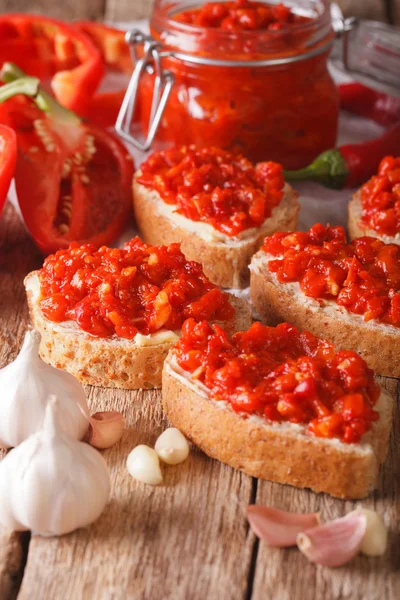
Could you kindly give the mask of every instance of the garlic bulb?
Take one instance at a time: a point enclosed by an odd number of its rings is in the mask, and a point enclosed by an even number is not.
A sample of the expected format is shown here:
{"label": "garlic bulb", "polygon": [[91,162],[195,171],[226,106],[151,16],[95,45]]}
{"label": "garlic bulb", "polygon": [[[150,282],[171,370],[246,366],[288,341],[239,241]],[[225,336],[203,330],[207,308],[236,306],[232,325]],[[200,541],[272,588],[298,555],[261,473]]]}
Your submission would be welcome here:
{"label": "garlic bulb", "polygon": [[121,438],[125,427],[125,423],[123,415],[119,412],[115,411],[111,411],[107,412],[100,412],[96,413],[90,417],[90,426],[86,436],[85,437],[85,441],[96,448],[103,449],[109,448],[118,442]]}
{"label": "garlic bulb", "polygon": [[39,356],[38,352],[40,337],[38,333],[32,330],[26,333],[22,348],[17,358],[11,363],[0,371],[0,387],[1,391],[0,410],[0,448],[8,448],[16,446],[41,428],[48,400],[50,394],[56,394],[59,402],[60,422],[65,432],[75,439],[82,439],[89,426],[89,412],[83,387],[73,376],[66,372],[46,364]]}
{"label": "garlic bulb", "polygon": [[130,474],[137,480],[144,483],[152,485],[157,485],[161,483],[163,479],[160,467],[158,455],[153,449],[145,445],[139,445],[130,452],[127,461],[127,467]]}
{"label": "garlic bulb", "polygon": [[366,509],[362,509],[362,513],[366,516],[366,529],[360,548],[361,553],[371,557],[383,555],[386,551],[388,534],[382,517],[372,510]]}
{"label": "garlic bulb", "polygon": [[155,450],[161,460],[170,465],[175,465],[185,461],[189,454],[189,445],[187,440],[179,430],[175,428],[168,428],[158,438],[155,445]]}
{"label": "garlic bulb", "polygon": [[0,463],[0,522],[5,528],[18,531],[29,530],[45,536],[62,535],[89,524],[99,517],[108,500],[110,491],[110,478],[106,464],[100,453],[87,444],[77,441],[65,434],[60,425],[64,415],[56,398],[52,396],[47,405],[42,429],[28,438],[17,447],[10,451]]}

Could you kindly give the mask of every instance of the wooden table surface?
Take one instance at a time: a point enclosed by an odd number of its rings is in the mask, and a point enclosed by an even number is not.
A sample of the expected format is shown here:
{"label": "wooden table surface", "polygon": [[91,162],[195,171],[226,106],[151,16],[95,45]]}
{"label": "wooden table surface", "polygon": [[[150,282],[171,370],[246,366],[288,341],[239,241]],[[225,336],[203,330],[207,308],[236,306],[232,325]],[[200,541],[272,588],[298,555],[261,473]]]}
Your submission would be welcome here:
{"label": "wooden table surface", "polygon": [[[98,521],[90,527],[59,538],[44,538],[26,533],[8,534],[0,530],[0,599],[39,600],[108,600],[112,599],[165,600],[282,600],[343,599],[394,600],[400,598],[400,447],[399,414],[395,418],[389,456],[381,474],[379,490],[361,504],[379,511],[390,528],[390,544],[386,557],[373,559],[359,557],[344,567],[332,570],[312,565],[297,549],[269,549],[257,540],[249,528],[245,516],[245,505],[255,502],[288,510],[303,512],[320,511],[324,519],[336,518],[353,509],[358,503],[333,499],[325,495],[254,479],[212,460],[194,447],[188,460],[180,466],[165,468],[165,483],[159,487],[145,486],[132,479],[124,466],[130,450],[139,443],[152,444],[168,424],[162,414],[159,391],[118,391],[87,387],[87,392],[92,411],[116,409],[124,413],[128,425],[120,445],[104,452],[112,477],[111,501]],[[24,230],[12,207],[8,205],[0,221],[0,368],[15,358],[28,323],[28,316],[23,287],[23,277],[31,270],[40,266],[41,257]],[[391,393],[399,395],[399,385],[395,379],[381,381]]]}

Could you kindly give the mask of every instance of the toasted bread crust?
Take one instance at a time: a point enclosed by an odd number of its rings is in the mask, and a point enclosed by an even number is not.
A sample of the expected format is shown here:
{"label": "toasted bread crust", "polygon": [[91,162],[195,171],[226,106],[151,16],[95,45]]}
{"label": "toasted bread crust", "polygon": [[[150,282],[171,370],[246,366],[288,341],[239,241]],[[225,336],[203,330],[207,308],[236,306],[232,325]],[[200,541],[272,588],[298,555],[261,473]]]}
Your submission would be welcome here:
{"label": "toasted bread crust", "polygon": [[[130,389],[146,389],[157,388],[161,387],[162,366],[172,344],[166,343],[149,346],[136,346],[129,342],[116,344],[111,340],[95,337],[77,329],[69,328],[60,328],[54,323],[45,318],[38,305],[33,302],[32,292],[27,288],[27,296],[32,326],[42,335],[39,350],[41,358],[47,363],[55,367],[66,370],[84,384],[113,388]],[[228,324],[223,324],[232,332],[248,328],[251,323],[251,312],[250,307],[246,301],[231,296],[231,303],[237,308],[234,320]],[[37,272],[32,272],[25,279],[26,286],[30,277],[37,277]]]}
{"label": "toasted bread crust", "polygon": [[361,221],[362,210],[361,197],[361,192],[359,189],[353,196],[348,205],[348,230],[349,238],[351,241],[358,237],[367,236],[376,237],[387,243],[392,243],[400,245],[400,237],[381,235],[376,231],[368,228],[363,225]]}
{"label": "toasted bread crust", "polygon": [[206,241],[194,233],[175,226],[169,218],[158,213],[157,206],[152,197],[153,193],[143,186],[137,183],[135,175],[133,186],[134,210],[136,220],[141,236],[144,241],[153,245],[168,244],[179,241],[183,252],[189,260],[196,260],[201,262],[206,276],[215,284],[225,288],[242,288],[247,286],[249,281],[249,274],[248,265],[252,256],[261,246],[265,237],[276,231],[291,231],[296,229],[299,206],[297,200],[298,194],[291,188],[288,203],[290,208],[281,211],[276,218],[271,218],[271,228],[264,228],[261,233],[248,240],[239,247],[232,247],[224,243],[214,244]]}
{"label": "toasted bread crust", "polygon": [[400,377],[400,332],[395,334],[389,329],[378,324],[371,328],[364,323],[350,322],[331,315],[322,307],[313,311],[308,304],[302,302],[303,295],[300,291],[296,296],[286,291],[285,284],[278,284],[268,279],[268,273],[260,273],[256,271],[251,271],[251,300],[261,319],[266,324],[275,325],[281,322],[287,321],[299,328],[308,330],[315,334],[331,341],[337,349],[351,349],[357,351],[366,361],[369,367],[380,374],[389,377]]}
{"label": "toasted bread crust", "polygon": [[170,422],[209,456],[219,460],[252,476],[302,488],[307,487],[316,492],[324,492],[340,498],[364,498],[376,487],[380,464],[385,460],[392,421],[392,399],[387,396],[378,422],[374,424],[373,432],[370,437],[371,451],[360,453],[358,445],[354,445],[354,450],[340,443],[335,443],[301,434],[289,427],[285,429],[243,418],[229,408],[221,407],[204,396],[197,393],[175,376],[170,364],[171,353],[164,364],[162,388],[162,401],[164,410]]}

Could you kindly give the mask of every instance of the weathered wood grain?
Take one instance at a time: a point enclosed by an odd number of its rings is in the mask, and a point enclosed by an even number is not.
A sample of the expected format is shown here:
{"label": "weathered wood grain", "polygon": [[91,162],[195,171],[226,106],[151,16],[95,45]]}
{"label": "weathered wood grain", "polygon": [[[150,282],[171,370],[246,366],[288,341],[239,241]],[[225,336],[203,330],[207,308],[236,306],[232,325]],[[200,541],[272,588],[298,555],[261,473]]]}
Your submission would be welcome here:
{"label": "weathered wood grain", "polygon": [[345,16],[358,16],[365,19],[384,21],[387,21],[387,7],[386,0],[336,0]]}
{"label": "weathered wood grain", "polygon": [[[0,219],[0,369],[14,359],[19,349],[22,337],[26,327],[27,317],[27,312],[22,281],[25,274],[40,263],[40,257],[16,216],[11,206],[7,205]],[[0,598],[4,600],[16,597],[22,574],[24,559],[24,541],[27,535],[18,533],[10,534],[0,530]],[[4,451],[0,451],[0,459],[4,455]]]}
{"label": "weathered wood grain", "polygon": [[[15,12],[25,12],[42,14],[56,18],[68,20],[85,19],[96,20],[100,20],[104,18],[105,4],[106,0],[69,0],[65,1],[43,0],[0,0],[0,13]],[[134,4],[135,0],[131,3]]]}
{"label": "weathered wood grain", "polygon": [[149,17],[151,13],[154,1],[152,0],[106,0],[105,19],[112,21],[129,21]]}
{"label": "weathered wood grain", "polygon": [[[352,600],[377,599],[394,600],[399,598],[400,590],[400,536],[400,428],[399,424],[400,410],[397,403],[389,455],[382,472],[379,489],[369,498],[358,502],[336,500],[323,494],[317,494],[267,482],[258,482],[256,502],[262,504],[296,512],[320,512],[322,520],[328,520],[341,516],[360,505],[377,510],[390,528],[389,549],[384,557],[372,559],[360,556],[345,566],[337,569],[329,569],[313,565],[295,548],[284,550],[272,549],[260,543],[258,547],[255,575],[253,586],[253,600],[263,600],[273,598],[284,600],[320,598],[340,600]],[[381,383],[395,396],[399,396],[397,380],[381,379]]]}

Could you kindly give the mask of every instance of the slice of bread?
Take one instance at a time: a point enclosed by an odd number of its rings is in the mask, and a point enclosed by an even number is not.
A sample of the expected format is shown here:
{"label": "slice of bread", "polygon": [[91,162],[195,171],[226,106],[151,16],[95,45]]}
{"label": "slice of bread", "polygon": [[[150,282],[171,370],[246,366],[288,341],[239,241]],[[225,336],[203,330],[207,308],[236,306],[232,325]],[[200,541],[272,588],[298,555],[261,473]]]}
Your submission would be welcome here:
{"label": "slice of bread", "polygon": [[[39,353],[42,359],[52,366],[66,370],[84,384],[113,388],[132,389],[147,388],[160,388],[163,363],[171,346],[178,338],[179,332],[166,331],[148,336],[140,336],[139,340],[128,340],[115,336],[111,338],[99,338],[80,330],[74,322],[54,323],[44,316],[39,306],[40,286],[37,270],[27,275],[24,282],[26,290],[32,326],[41,334]],[[232,332],[250,327],[251,322],[251,312],[249,304],[245,301],[231,295],[230,301],[236,310],[234,320],[223,325]]]}
{"label": "slice of bread", "polygon": [[[179,241],[183,252],[188,259],[201,262],[205,274],[214,283],[224,288],[245,288],[249,281],[248,265],[252,256],[261,246],[265,237],[276,231],[291,231],[296,229],[299,206],[297,201],[298,195],[289,185],[285,183],[284,197],[278,206],[273,209],[271,217],[265,221],[262,227],[245,231],[248,237],[232,239],[218,232],[211,225],[190,220],[174,212],[174,206],[166,204],[157,193],[136,182],[140,172],[135,175],[133,186],[134,211],[141,238],[152,245],[168,244]],[[218,236],[218,240],[213,240],[214,236]]]}
{"label": "slice of bread", "polygon": [[318,300],[308,297],[302,292],[298,282],[281,284],[274,274],[268,271],[268,261],[276,258],[260,250],[253,258],[250,266],[251,274],[250,290],[252,303],[263,322],[272,325],[287,321],[301,329],[305,329],[332,342],[337,349],[351,349],[357,351],[374,371],[387,377],[400,377],[400,329],[394,326],[380,323],[372,320],[365,323],[363,316],[351,313],[332,301]]}
{"label": "slice of bread", "polygon": [[361,192],[359,189],[353,196],[348,205],[348,231],[350,240],[353,240],[358,237],[365,236],[377,237],[386,243],[392,243],[400,245],[400,233],[395,236],[391,236],[379,233],[372,229],[370,229],[363,224],[361,220],[362,213]]}
{"label": "slice of bread", "polygon": [[163,374],[162,397],[163,408],[170,422],[209,456],[219,460],[252,476],[302,488],[310,488],[316,492],[324,492],[340,498],[364,498],[376,487],[380,464],[384,462],[387,452],[392,420],[393,399],[383,390],[375,407],[381,418],[373,424],[373,429],[363,436],[360,443],[346,444],[337,439],[316,438],[308,435],[304,426],[290,423],[275,423],[254,415],[244,418],[232,410],[228,402],[211,400],[206,387],[191,379],[190,374],[179,368],[171,350],[164,364]]}

